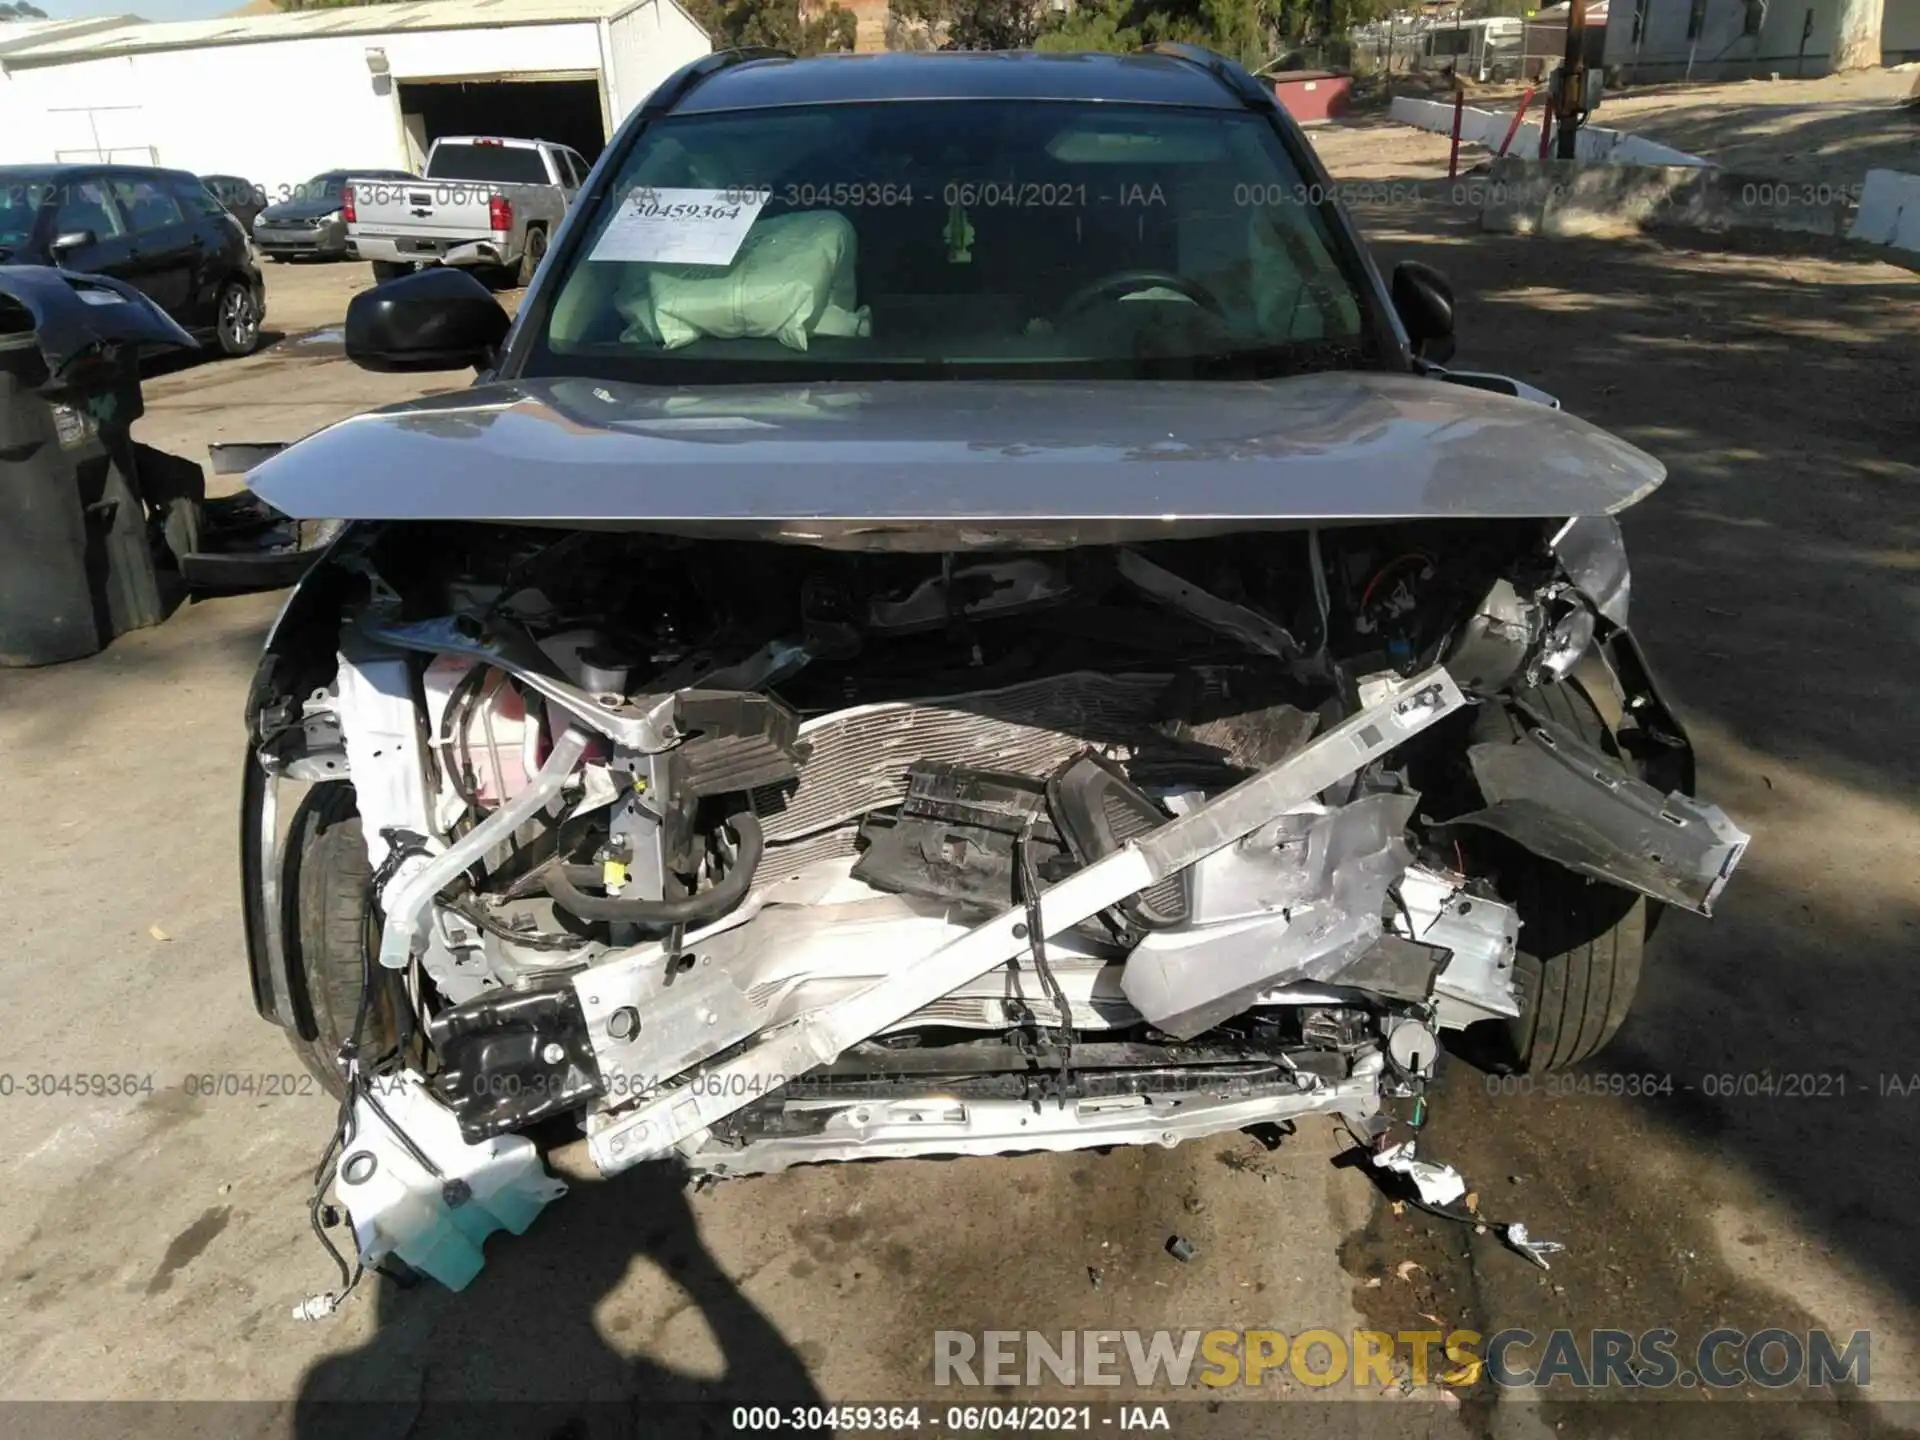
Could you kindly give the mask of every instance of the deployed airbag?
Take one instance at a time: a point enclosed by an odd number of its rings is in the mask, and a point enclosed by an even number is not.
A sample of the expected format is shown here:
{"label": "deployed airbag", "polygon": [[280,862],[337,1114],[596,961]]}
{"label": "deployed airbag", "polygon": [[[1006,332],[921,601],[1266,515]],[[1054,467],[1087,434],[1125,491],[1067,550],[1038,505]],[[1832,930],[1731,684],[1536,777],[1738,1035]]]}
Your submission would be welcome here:
{"label": "deployed airbag", "polygon": [[723,271],[700,265],[656,265],[635,272],[639,281],[628,280],[615,306],[630,323],[622,338],[630,342],[646,340],[672,350],[704,338],[774,338],[792,350],[807,351],[812,334],[864,338],[870,331],[869,312],[856,307],[856,238],[850,220],[836,211],[808,211],[756,221],[730,266]]}

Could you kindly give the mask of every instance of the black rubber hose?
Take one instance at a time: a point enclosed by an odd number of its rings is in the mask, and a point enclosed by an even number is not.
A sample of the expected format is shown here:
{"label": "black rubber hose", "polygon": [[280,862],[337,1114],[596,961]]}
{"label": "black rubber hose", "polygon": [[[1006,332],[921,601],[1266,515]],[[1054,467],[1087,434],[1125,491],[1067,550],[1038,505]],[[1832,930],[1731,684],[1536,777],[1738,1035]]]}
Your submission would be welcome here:
{"label": "black rubber hose", "polygon": [[764,851],[764,835],[756,817],[747,811],[729,817],[725,824],[738,837],[739,847],[733,866],[721,880],[705,892],[681,899],[663,900],[588,895],[581,890],[567,871],[574,868],[585,878],[593,873],[592,868],[552,864],[541,874],[546,891],[558,908],[586,921],[620,921],[656,926],[683,924],[718,918],[739,903],[747,894]]}

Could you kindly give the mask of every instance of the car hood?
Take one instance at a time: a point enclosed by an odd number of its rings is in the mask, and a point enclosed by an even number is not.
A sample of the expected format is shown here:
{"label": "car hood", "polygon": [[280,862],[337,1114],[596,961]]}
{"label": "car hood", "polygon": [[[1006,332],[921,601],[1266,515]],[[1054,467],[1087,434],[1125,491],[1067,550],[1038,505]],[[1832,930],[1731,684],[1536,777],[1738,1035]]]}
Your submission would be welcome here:
{"label": "car hood", "polygon": [[936,550],[1116,543],[1388,518],[1551,518],[1615,513],[1641,499],[1665,479],[1659,461],[1588,423],[1542,404],[1418,376],[1342,371],[1255,382],[893,382],[677,389],[568,378],[493,383],[359,415],[291,445],[250,474],[252,489],[281,510],[301,518],[486,520],[591,525],[866,549]]}

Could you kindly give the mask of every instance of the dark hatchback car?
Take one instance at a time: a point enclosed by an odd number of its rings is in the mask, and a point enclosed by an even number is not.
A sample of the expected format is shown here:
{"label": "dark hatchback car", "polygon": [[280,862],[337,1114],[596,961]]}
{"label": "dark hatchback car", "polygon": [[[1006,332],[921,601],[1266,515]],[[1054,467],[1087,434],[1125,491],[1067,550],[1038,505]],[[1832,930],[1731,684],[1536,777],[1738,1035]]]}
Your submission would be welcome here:
{"label": "dark hatchback car", "polygon": [[257,346],[265,307],[264,285],[242,226],[196,176],[185,172],[142,167],[70,165],[35,167],[0,167],[0,264],[56,266],[77,272],[109,275],[134,285],[198,339],[212,339],[229,356],[247,355]]}
{"label": "dark hatchback car", "polygon": [[242,177],[229,175],[208,175],[200,177],[203,184],[241,223],[250,235],[254,221],[269,202],[262,187]]}
{"label": "dark hatchback car", "polygon": [[305,257],[344,258],[353,255],[342,210],[345,184],[350,177],[402,180],[416,178],[403,171],[355,169],[326,172],[296,186],[291,194],[262,210],[250,230],[259,252],[276,262]]}

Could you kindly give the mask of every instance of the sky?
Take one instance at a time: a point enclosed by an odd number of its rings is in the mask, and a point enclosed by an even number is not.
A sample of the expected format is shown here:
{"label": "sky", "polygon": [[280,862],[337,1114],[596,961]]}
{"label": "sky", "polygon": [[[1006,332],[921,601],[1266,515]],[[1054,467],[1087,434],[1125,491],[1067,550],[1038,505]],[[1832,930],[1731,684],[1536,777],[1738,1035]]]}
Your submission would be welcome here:
{"label": "sky", "polygon": [[104,15],[134,14],[150,21],[163,21],[206,18],[226,14],[239,7],[246,0],[33,0],[34,4],[52,19],[65,19]]}

